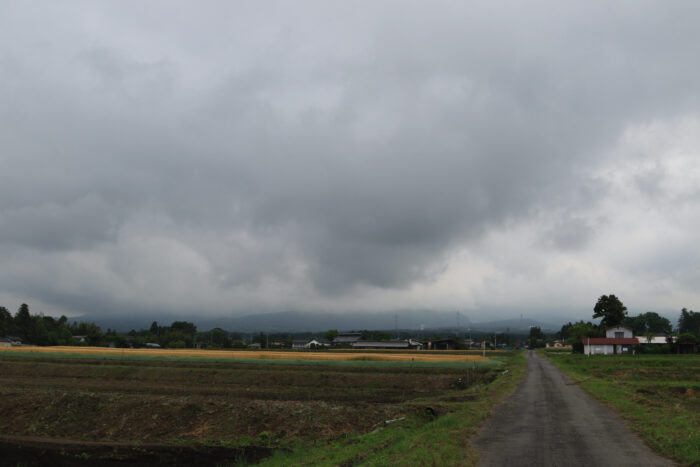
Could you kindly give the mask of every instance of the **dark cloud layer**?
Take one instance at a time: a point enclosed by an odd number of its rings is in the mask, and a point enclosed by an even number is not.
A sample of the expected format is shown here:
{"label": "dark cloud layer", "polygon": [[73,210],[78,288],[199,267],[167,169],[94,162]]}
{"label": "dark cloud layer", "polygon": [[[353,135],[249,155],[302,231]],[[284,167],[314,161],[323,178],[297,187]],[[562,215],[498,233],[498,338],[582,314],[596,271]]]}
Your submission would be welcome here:
{"label": "dark cloud layer", "polygon": [[[624,136],[632,127],[697,118],[700,72],[696,58],[698,5],[694,2],[632,2],[567,5],[555,2],[481,4],[396,2],[273,4],[212,3],[194,6],[185,2],[43,4],[5,3],[0,21],[0,168],[0,250],[18,271],[0,275],[0,292],[11,298],[21,295],[58,308],[86,312],[135,308],[217,313],[296,308],[366,309],[400,307],[511,306],[509,301],[491,303],[474,284],[442,302],[448,283],[457,284],[455,252],[468,250],[478,257],[463,267],[508,285],[510,263],[478,245],[500,232],[534,231],[531,246],[543,264],[553,264],[564,255],[579,255],[576,269],[586,271],[585,257],[620,238],[604,236],[621,185],[644,192],[653,211],[667,191],[660,182],[663,167],[640,170],[635,179],[620,181],[605,175],[626,164],[653,159],[647,143],[635,148],[644,154],[625,153]],[[611,273],[619,286],[631,291],[642,289],[633,272]],[[25,264],[37,261],[64,277],[57,284]],[[680,300],[696,297],[683,285],[669,285],[669,294]],[[443,283],[421,297],[414,290]],[[672,308],[683,304],[658,300],[658,306]],[[533,281],[554,288],[545,276]],[[674,261],[660,268],[674,272]],[[627,270],[613,262],[610,270]]]}

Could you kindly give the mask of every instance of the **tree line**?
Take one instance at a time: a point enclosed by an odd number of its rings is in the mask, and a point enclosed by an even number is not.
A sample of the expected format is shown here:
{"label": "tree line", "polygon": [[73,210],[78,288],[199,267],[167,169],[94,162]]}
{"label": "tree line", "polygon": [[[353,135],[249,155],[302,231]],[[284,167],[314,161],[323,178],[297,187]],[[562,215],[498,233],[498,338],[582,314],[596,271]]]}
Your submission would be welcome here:
{"label": "tree line", "polygon": [[26,343],[42,346],[69,345],[79,345],[100,346],[105,345],[117,347],[142,347],[149,343],[153,343],[166,347],[193,347],[197,339],[210,341],[214,340],[222,344],[227,344],[221,341],[223,335],[228,339],[228,332],[221,330],[214,330],[207,333],[197,333],[196,327],[193,323],[184,321],[177,321],[168,326],[158,326],[155,322],[149,330],[131,331],[126,335],[119,334],[114,330],[108,329],[104,332],[95,322],[70,322],[65,315],[55,318],[41,314],[31,314],[27,304],[23,303],[13,316],[6,307],[0,306],[0,336],[12,337]]}
{"label": "tree line", "polygon": [[[613,294],[609,295],[602,295],[595,304],[593,318],[602,318],[599,325],[581,320],[575,323],[569,322],[561,327],[560,331],[555,334],[556,339],[564,340],[567,344],[572,345],[575,351],[583,351],[582,340],[588,337],[605,337],[605,329],[620,325],[632,329],[636,337],[641,338],[659,335],[671,335],[674,330],[670,320],[654,312],[647,312],[634,316],[629,316],[626,308],[620,299]],[[685,342],[698,342],[700,338],[700,312],[696,312],[683,308],[679,317],[676,330],[677,338]],[[669,351],[673,343],[669,340]]]}
{"label": "tree line", "polygon": [[[4,307],[0,307],[0,336],[11,336],[19,339],[23,342],[44,346],[49,345],[100,345],[103,341],[104,336],[99,326],[92,322],[75,322],[69,323],[66,317],[62,316],[58,319],[40,314],[32,315],[27,304],[23,303],[16,312],[14,316]],[[78,339],[74,336],[81,336],[83,339]]]}
{"label": "tree line", "polygon": [[[117,347],[143,347],[153,344],[169,348],[190,348],[200,346],[212,348],[243,348],[248,345],[242,335],[216,328],[199,333],[195,324],[187,321],[176,321],[167,327],[154,321],[148,329],[132,330],[124,335],[108,328],[105,332],[93,322],[71,322],[64,316],[55,318],[41,314],[32,315],[24,302],[13,316],[7,308],[0,306],[0,336],[13,336],[24,342],[42,346],[59,345],[107,345]],[[593,318],[602,318],[600,324],[583,321],[565,323],[553,337],[582,350],[582,339],[589,337],[605,337],[605,328],[620,325],[631,328],[637,337],[670,334],[674,331],[672,323],[666,318],[654,312],[648,312],[628,317],[627,309],[618,297],[612,294],[601,296],[595,304]],[[700,339],[700,313],[683,308],[678,319],[676,331],[679,339],[697,343]],[[287,334],[266,334],[262,333],[251,335],[247,340],[258,343],[264,348],[284,342],[291,343],[291,336]],[[544,346],[548,337],[537,327],[532,327],[528,341],[531,347]],[[393,338],[391,334],[381,331],[370,331],[364,330],[361,337],[366,340],[387,340]],[[511,342],[511,336],[500,334],[498,342],[518,346],[519,342]],[[338,330],[330,330],[323,336],[329,340],[338,335]],[[459,345],[463,343],[454,335],[450,334]]]}

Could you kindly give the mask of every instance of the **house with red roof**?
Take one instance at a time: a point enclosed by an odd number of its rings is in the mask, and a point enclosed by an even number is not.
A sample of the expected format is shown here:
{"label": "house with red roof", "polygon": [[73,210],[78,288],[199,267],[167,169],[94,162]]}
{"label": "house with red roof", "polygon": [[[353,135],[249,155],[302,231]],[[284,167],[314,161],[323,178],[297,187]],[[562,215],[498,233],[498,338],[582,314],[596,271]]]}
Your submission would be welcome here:
{"label": "house with red roof", "polygon": [[584,350],[584,354],[588,355],[595,354],[625,354],[632,353],[632,349],[634,345],[639,343],[638,339],[633,337],[633,330],[629,328],[621,326],[616,326],[606,330],[606,337],[602,338],[594,337],[582,339]]}

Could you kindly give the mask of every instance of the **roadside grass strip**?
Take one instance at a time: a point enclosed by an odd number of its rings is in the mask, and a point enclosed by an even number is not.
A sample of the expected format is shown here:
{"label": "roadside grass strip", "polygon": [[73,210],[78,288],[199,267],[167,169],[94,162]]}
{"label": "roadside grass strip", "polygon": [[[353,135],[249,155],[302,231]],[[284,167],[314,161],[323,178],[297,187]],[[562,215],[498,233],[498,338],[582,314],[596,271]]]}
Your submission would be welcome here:
{"label": "roadside grass strip", "polygon": [[700,466],[700,355],[662,355],[588,356],[577,354],[554,354],[543,352],[547,357],[586,391],[620,414],[631,430],[637,433],[651,448],[665,456],[687,466]]}

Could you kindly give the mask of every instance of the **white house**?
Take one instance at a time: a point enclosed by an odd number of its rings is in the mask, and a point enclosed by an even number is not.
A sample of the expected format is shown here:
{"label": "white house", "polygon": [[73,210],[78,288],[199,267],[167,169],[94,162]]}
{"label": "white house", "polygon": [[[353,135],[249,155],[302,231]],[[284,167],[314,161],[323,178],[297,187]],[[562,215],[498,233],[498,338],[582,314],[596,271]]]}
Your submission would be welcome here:
{"label": "white house", "polygon": [[325,339],[317,338],[313,338],[309,340],[293,340],[292,345],[292,349],[307,349],[323,347],[331,347],[331,342]]}
{"label": "white house", "polygon": [[639,343],[638,339],[633,337],[633,331],[629,328],[621,326],[616,326],[606,330],[606,338],[584,338],[582,341],[584,348],[584,354],[590,355],[593,354],[624,354],[632,352],[632,346]]}
{"label": "white house", "polygon": [[330,347],[331,346],[331,342],[325,339],[313,338],[311,340],[306,343],[304,347],[307,348]]}
{"label": "white house", "polygon": [[633,338],[633,330],[629,328],[621,326],[615,326],[606,330],[606,338]]}

